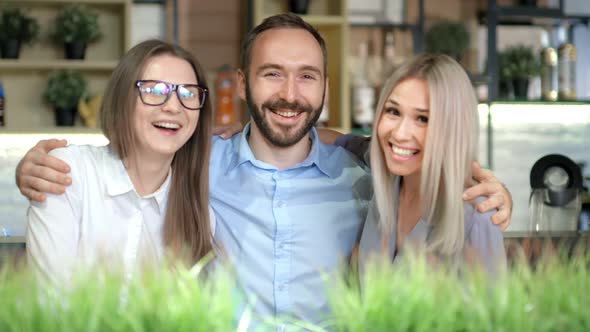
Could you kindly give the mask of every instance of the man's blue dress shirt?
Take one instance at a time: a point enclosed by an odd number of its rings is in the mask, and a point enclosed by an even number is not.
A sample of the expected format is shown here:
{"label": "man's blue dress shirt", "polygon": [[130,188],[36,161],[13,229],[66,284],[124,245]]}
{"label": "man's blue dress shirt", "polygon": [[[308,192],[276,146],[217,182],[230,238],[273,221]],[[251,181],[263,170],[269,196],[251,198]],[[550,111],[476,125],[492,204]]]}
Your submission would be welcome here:
{"label": "man's blue dress shirt", "polygon": [[343,148],[320,143],[315,128],[309,133],[312,144],[310,153],[304,161],[284,170],[258,160],[254,157],[247,140],[250,129],[248,124],[242,132],[228,140],[213,138],[210,172],[210,203],[216,215],[216,228],[215,239],[229,259],[240,286],[244,291],[256,315],[269,318],[279,318],[285,316],[316,323],[322,321],[328,312],[327,287],[334,272],[347,263],[366,217],[368,202],[372,196],[370,174]]}

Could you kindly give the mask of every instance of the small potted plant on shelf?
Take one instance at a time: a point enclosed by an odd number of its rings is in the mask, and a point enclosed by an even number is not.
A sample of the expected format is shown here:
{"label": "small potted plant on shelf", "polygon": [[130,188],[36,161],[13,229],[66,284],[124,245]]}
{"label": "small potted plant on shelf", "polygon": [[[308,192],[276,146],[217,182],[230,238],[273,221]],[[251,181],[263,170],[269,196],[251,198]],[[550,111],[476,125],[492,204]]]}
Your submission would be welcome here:
{"label": "small potted plant on shelf", "polygon": [[447,54],[455,59],[455,60],[460,61],[464,53],[467,49],[469,45],[469,34],[464,24],[459,22],[444,21],[435,24],[425,33],[425,44],[427,52]]}
{"label": "small potted plant on shelf", "polygon": [[93,11],[87,6],[76,4],[65,6],[56,17],[55,26],[55,30],[52,37],[56,44],[64,46],[65,54],[66,59],[85,59],[85,51],[88,44],[98,40],[102,35],[98,21],[98,14]]}
{"label": "small potted plant on shelf", "polygon": [[36,39],[39,34],[39,25],[36,19],[26,15],[20,8],[4,8],[0,15],[0,51],[2,58],[6,58],[15,59],[19,57],[20,47],[23,43],[30,43]]}
{"label": "small potted plant on shelf", "polygon": [[290,12],[297,14],[302,14],[304,15],[308,13],[308,8],[310,0],[289,0],[288,3],[288,7]]}
{"label": "small potted plant on shelf", "polygon": [[86,82],[80,72],[69,70],[62,70],[52,74],[49,79],[43,95],[44,99],[54,108],[55,112],[56,126],[73,126],[75,121],[79,100],[85,96],[86,92]]}
{"label": "small potted plant on shelf", "polygon": [[499,74],[501,82],[505,85],[509,96],[513,96],[518,99],[526,99],[529,85],[529,79],[540,74],[541,68],[540,61],[531,48],[523,45],[518,45],[507,48],[499,54]]}

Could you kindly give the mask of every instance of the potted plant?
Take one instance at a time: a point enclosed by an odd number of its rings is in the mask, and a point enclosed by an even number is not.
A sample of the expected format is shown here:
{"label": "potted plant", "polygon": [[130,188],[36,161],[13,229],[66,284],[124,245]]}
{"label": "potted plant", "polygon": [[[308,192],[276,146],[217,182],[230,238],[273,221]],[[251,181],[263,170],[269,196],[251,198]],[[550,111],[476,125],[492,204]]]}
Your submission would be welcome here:
{"label": "potted plant", "polygon": [[52,37],[56,44],[64,46],[65,52],[66,59],[84,59],[85,55],[85,51],[88,44],[98,40],[102,34],[98,22],[98,15],[89,8],[83,5],[74,4],[64,7],[56,17],[55,26],[55,30]]}
{"label": "potted plant", "polygon": [[526,99],[528,90],[529,80],[532,77],[540,74],[541,68],[540,61],[531,48],[523,45],[518,45],[507,48],[499,54],[499,71],[500,80],[504,82],[508,88],[508,92],[513,94],[515,98],[522,99]]}
{"label": "potted plant", "polygon": [[5,8],[0,15],[0,51],[2,58],[8,58],[15,59],[19,57],[20,47],[23,43],[30,43],[38,37],[39,33],[39,25],[36,19],[26,15],[20,8]]}
{"label": "potted plant", "polygon": [[75,118],[77,111],[77,106],[81,98],[85,96],[86,92],[86,82],[80,72],[69,70],[62,70],[52,74],[49,79],[45,90],[43,96],[48,103],[54,107],[56,123],[57,126],[74,126]]}
{"label": "potted plant", "polygon": [[440,53],[449,55],[459,62],[463,54],[467,50],[469,43],[469,34],[464,24],[458,22],[444,21],[435,24],[425,33],[425,41],[426,51],[432,53]]}
{"label": "potted plant", "polygon": [[290,13],[291,12],[296,14],[300,14],[304,15],[308,13],[309,0],[289,0],[288,5]]}

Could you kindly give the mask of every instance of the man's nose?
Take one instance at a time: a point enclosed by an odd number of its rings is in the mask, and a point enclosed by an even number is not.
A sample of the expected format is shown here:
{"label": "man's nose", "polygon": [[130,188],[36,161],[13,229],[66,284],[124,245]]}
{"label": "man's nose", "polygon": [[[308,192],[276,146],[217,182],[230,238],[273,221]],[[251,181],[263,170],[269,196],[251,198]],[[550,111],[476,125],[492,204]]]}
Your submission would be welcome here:
{"label": "man's nose", "polygon": [[296,101],[297,99],[297,94],[298,94],[296,81],[294,77],[287,77],[287,78],[283,83],[281,87],[280,96],[283,99],[291,103]]}

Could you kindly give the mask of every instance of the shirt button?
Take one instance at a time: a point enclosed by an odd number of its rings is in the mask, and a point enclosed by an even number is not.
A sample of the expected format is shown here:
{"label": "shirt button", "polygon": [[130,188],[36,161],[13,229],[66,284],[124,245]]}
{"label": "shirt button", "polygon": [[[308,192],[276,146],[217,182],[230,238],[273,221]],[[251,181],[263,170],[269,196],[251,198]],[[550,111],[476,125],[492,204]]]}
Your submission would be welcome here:
{"label": "shirt button", "polygon": [[279,243],[278,245],[278,249],[283,249],[284,248],[284,244],[283,243]]}
{"label": "shirt button", "polygon": [[285,290],[286,286],[286,284],[280,284],[278,287],[279,291],[281,291]]}

